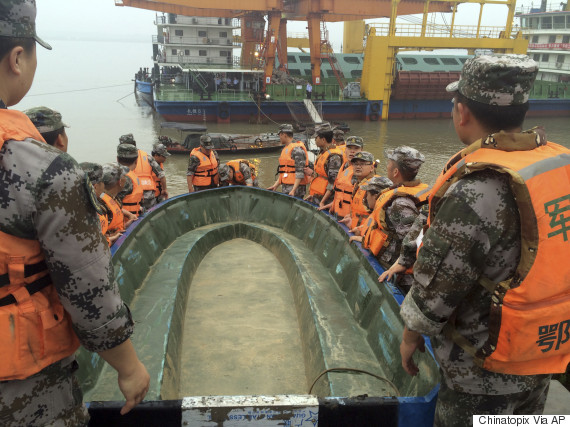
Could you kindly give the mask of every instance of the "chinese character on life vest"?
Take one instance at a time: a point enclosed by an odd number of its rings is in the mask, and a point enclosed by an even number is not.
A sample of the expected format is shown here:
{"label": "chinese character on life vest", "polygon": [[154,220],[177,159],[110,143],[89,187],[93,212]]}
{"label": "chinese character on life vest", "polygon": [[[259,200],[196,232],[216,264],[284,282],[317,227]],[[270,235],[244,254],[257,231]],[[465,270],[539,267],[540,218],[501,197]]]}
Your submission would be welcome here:
{"label": "chinese character on life vest", "polygon": [[[564,237],[564,241],[568,241],[568,233],[570,230],[570,194],[544,204],[545,209],[545,213],[551,217],[550,226],[554,231],[548,234],[549,238],[557,235],[563,233]],[[565,217],[563,213],[569,211],[569,216]],[[559,230],[555,228],[560,227]]]}
{"label": "chinese character on life vest", "polygon": [[550,351],[555,343],[556,343],[555,351],[559,349],[560,345],[565,343],[569,340],[570,336],[569,330],[570,326],[570,320],[565,320],[558,324],[539,326],[538,331],[539,338],[536,342],[539,347],[548,347],[540,350],[544,353]]}

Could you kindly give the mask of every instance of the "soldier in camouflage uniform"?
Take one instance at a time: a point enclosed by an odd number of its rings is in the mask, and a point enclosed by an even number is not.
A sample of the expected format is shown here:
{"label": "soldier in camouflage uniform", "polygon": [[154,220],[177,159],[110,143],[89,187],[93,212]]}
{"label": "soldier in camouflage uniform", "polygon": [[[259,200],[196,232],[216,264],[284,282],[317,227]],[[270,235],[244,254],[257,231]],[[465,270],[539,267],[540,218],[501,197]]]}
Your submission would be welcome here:
{"label": "soldier in camouflage uniform", "polygon": [[[84,347],[97,353],[118,371],[119,385],[127,401],[121,412],[125,413],[142,400],[148,389],[149,375],[137,356],[129,338],[133,331],[133,323],[128,308],[122,301],[115,281],[108,246],[100,231],[97,214],[85,176],[73,158],[46,144],[26,115],[6,108],[18,103],[31,87],[36,69],[36,42],[49,49],[49,45],[37,37],[35,30],[35,2],[31,0],[0,0],[0,163],[0,230],[3,240],[0,251],[2,273],[7,273],[8,257],[18,258],[15,248],[2,246],[15,239],[37,247],[40,255],[44,259],[49,279],[41,293],[56,291],[58,303],[62,304],[66,314],[50,322],[70,321],[74,332],[68,331],[68,336],[76,336]],[[88,418],[86,409],[82,404],[82,394],[74,374],[78,365],[72,353],[40,369],[35,366],[19,366],[20,360],[9,361],[27,372],[38,370],[29,376],[23,376],[16,370],[7,375],[0,378],[0,425],[5,426],[58,425],[85,425]],[[28,289],[20,282],[12,284],[11,272],[0,286],[0,317],[3,323],[2,358],[11,353],[15,345],[5,322],[8,313],[14,313],[24,292],[28,293],[27,305],[21,309],[31,312],[30,322],[39,317],[37,302],[41,300],[33,289]],[[30,354],[19,353],[26,359],[47,357],[34,353],[41,343],[29,341]],[[20,330],[24,335],[43,326],[34,320],[26,330]],[[57,342],[61,346],[69,347],[69,343]]]}
{"label": "soldier in camouflage uniform", "polygon": [[[146,157],[148,163],[151,169],[153,181],[157,180],[160,181],[163,194],[167,199],[168,195],[166,184],[166,179],[164,171],[160,166],[153,156],[150,156],[145,152],[139,149],[137,149],[139,153],[139,159]],[[141,205],[146,212],[157,203],[155,190],[143,190],[143,198]],[[119,140],[120,144],[130,144],[136,146],[136,142],[132,133],[131,133],[120,136]],[[139,170],[139,166],[137,162],[137,169],[135,173]]]}
{"label": "soldier in camouflage uniform", "polygon": [[[314,166],[318,166],[323,160],[318,158],[322,156],[327,156],[324,165],[324,171],[326,175],[327,182],[325,192],[321,194],[315,193],[311,189],[309,194],[305,199],[319,205],[320,208],[324,208],[326,202],[330,197],[334,189],[334,183],[337,177],[339,171],[343,163],[343,158],[342,151],[336,148],[335,142],[333,138],[334,133],[328,122],[315,127],[315,142],[320,151]],[[316,184],[314,178],[311,185]],[[315,170],[315,179],[318,175]]]}
{"label": "soldier in camouflage uniform", "polygon": [[199,191],[218,187],[217,167],[219,164],[219,157],[217,153],[214,149],[214,143],[209,135],[205,134],[200,136],[200,144],[199,151],[206,157],[211,157],[211,153],[213,153],[216,164],[215,170],[217,171],[210,178],[210,184],[201,186],[195,184],[198,169],[201,164],[200,158],[196,154],[194,150],[191,153],[189,157],[187,171],[187,181],[189,192]]}
{"label": "soldier in camouflage uniform", "polygon": [[[490,169],[485,169],[470,174],[452,184],[436,205],[430,227],[423,237],[423,244],[414,267],[414,282],[401,307],[401,313],[405,326],[400,350],[404,369],[411,375],[417,375],[418,369],[412,357],[416,350],[424,350],[422,334],[431,336],[436,358],[440,365],[443,377],[436,409],[435,426],[471,425],[473,414],[542,414],[550,379],[550,375],[508,375],[488,371],[478,366],[471,355],[442,332],[449,319],[454,318],[455,329],[478,350],[488,338],[491,294],[478,283],[481,275],[496,283],[513,276],[521,254],[521,227],[518,209],[511,190],[508,176]],[[538,70],[537,64],[525,55],[494,55],[477,57],[466,61],[459,81],[449,85],[448,90],[454,93],[453,122],[459,139],[467,145],[503,129],[516,141],[522,140],[521,128],[528,106],[528,96]],[[447,165],[460,160],[455,155]]]}
{"label": "soldier in camouflage uniform", "polygon": [[[389,241],[389,245],[382,253],[380,257],[380,261],[383,266],[392,266],[398,259],[403,239],[406,237],[419,213],[419,209],[414,199],[407,197],[398,197],[386,208],[386,219],[388,230],[393,237]],[[417,150],[413,148],[405,146],[401,146],[391,150],[386,151],[385,155],[387,159],[387,177],[393,181],[395,186],[416,187],[420,185],[421,181],[416,178],[418,172],[421,166],[425,161],[425,157]],[[400,275],[397,283],[406,293],[409,289],[412,281],[411,275]]]}
{"label": "soldier in camouflage uniform", "polygon": [[334,128],[333,131],[333,137],[334,143],[338,146],[344,145],[345,144],[344,133],[345,132],[340,129]]}
{"label": "soldier in camouflage uniform", "polygon": [[62,117],[60,113],[47,107],[34,107],[23,112],[30,118],[30,119],[48,144],[57,148],[64,152],[67,152],[68,146],[68,137],[65,130],[68,126],[62,122]]}
{"label": "soldier in camouflage uniform", "polygon": [[[281,181],[286,174],[280,172],[278,178],[272,186],[268,187],[269,190],[275,191],[280,184],[281,186],[281,192],[288,195],[301,198],[305,197],[306,185],[300,183],[307,178],[305,178],[305,168],[308,164],[306,149],[305,150],[299,146],[292,149],[291,154],[291,158],[294,162],[295,176],[295,184],[286,184]],[[289,124],[284,124],[280,126],[278,134],[279,134],[281,141],[286,147],[282,150],[286,150],[288,145],[293,142],[293,127]]]}
{"label": "soldier in camouflage uniform", "polygon": [[253,176],[252,169],[249,165],[246,160],[237,160],[235,162],[239,162],[239,171],[243,177],[243,182],[237,182],[235,178],[235,173],[229,163],[230,162],[221,164],[218,168],[218,172],[219,176],[220,186],[235,185],[244,185],[252,187],[259,187],[259,183],[257,177]]}

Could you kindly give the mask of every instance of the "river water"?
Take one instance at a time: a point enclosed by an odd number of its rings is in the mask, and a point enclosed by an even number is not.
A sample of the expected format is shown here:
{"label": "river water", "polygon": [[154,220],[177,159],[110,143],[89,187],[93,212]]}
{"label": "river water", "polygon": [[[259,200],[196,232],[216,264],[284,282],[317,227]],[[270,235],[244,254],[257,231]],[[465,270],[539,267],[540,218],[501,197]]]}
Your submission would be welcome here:
{"label": "river water", "polygon": [[[181,139],[177,131],[161,132],[160,125],[162,118],[140,99],[134,96],[133,75],[141,67],[152,67],[150,35],[148,43],[67,40],[63,41],[49,40],[53,47],[51,52],[38,46],[38,67],[33,85],[27,96],[17,105],[11,108],[22,110],[35,106],[44,105],[62,112],[64,123],[69,124],[69,152],[78,162],[89,161],[104,163],[115,160],[119,135],[132,132],[140,149],[150,150],[158,135],[163,133],[175,139]],[[409,145],[418,149],[425,155],[426,161],[419,174],[419,179],[432,184],[446,160],[463,146],[456,137],[450,118],[431,120],[395,120],[387,122],[349,122],[350,130],[349,134],[364,137],[365,150],[372,152],[381,162],[377,173],[385,174],[384,150],[401,145]],[[570,147],[570,121],[566,118],[529,118],[525,124],[526,128],[538,125],[545,126],[549,140]],[[173,156],[164,164],[171,196],[187,192],[186,176],[187,156]],[[249,158],[258,165],[260,184],[268,187],[274,182],[279,153]],[[208,129],[212,132],[241,133],[275,132],[278,124],[258,125],[236,123],[221,125],[208,123]],[[230,160],[232,156],[221,156],[222,161]]]}

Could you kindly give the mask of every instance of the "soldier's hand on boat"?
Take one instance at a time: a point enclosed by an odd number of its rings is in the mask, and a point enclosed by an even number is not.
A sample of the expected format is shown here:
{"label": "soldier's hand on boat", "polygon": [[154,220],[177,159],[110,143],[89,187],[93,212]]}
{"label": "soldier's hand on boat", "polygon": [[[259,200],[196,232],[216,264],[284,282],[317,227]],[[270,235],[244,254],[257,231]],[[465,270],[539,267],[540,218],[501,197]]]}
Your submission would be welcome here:
{"label": "soldier's hand on boat", "polygon": [[150,381],[150,377],[144,365],[139,361],[134,364],[132,372],[127,375],[122,375],[119,371],[118,383],[119,381],[119,387],[126,400],[126,401],[120,412],[122,416],[127,413],[143,400],[149,388]]}
{"label": "soldier's hand on boat", "polygon": [[306,195],[303,200],[308,201],[312,201],[313,199],[313,195],[309,195],[311,194],[307,195]]}
{"label": "soldier's hand on boat", "polygon": [[277,187],[277,185],[273,184],[275,185],[273,185],[269,187],[267,187],[267,190],[275,191],[275,190]]}
{"label": "soldier's hand on boat", "polygon": [[406,271],[406,267],[402,265],[400,265],[397,260],[391,267],[379,276],[378,281],[380,282],[389,281],[393,279],[394,274],[398,274],[403,273]]}
{"label": "soldier's hand on boat", "polygon": [[161,196],[163,196],[163,200],[165,200],[169,198],[169,194],[168,191],[164,190],[166,191],[162,191]]}
{"label": "soldier's hand on boat", "polygon": [[348,226],[351,220],[351,216],[349,215],[346,216],[337,222]]}
{"label": "soldier's hand on boat", "polygon": [[331,208],[329,207],[332,207],[332,202],[326,205],[320,206],[318,208],[319,211],[323,210],[327,210]]}
{"label": "soldier's hand on boat", "polygon": [[362,242],[363,238],[362,236],[352,236],[349,238],[349,242],[355,241]]}
{"label": "soldier's hand on boat", "polygon": [[402,362],[402,367],[409,375],[414,376],[419,373],[419,369],[413,359],[413,356],[416,351],[425,352],[425,343],[422,335],[418,332],[412,331],[405,327],[403,332],[401,345],[400,346],[400,351]]}

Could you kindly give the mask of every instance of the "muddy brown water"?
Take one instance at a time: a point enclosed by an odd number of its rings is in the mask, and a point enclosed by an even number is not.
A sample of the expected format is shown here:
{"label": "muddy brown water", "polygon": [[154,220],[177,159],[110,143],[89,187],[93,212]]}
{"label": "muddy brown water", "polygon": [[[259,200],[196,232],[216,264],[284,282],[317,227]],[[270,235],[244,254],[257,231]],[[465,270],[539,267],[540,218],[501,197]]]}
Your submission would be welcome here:
{"label": "muddy brown water", "polygon": [[290,286],[285,272],[273,254],[260,245],[245,239],[234,239],[216,247],[204,257],[191,283],[185,319],[179,396],[205,395],[284,394],[292,393],[303,394],[307,392],[307,388],[297,316]]}

